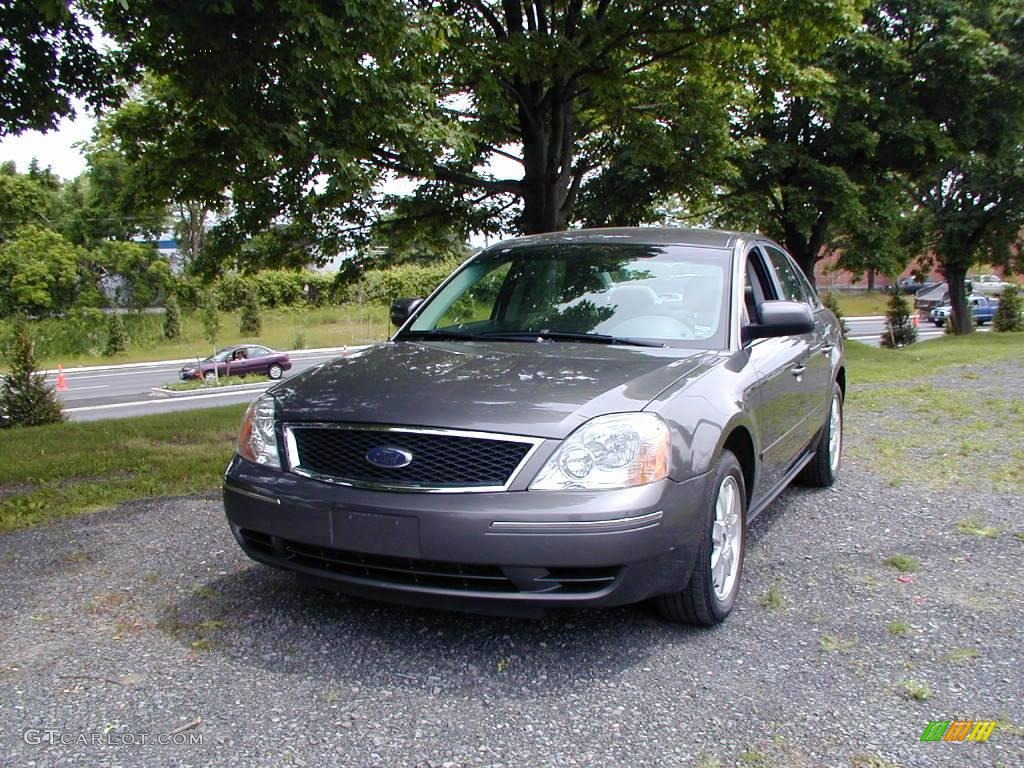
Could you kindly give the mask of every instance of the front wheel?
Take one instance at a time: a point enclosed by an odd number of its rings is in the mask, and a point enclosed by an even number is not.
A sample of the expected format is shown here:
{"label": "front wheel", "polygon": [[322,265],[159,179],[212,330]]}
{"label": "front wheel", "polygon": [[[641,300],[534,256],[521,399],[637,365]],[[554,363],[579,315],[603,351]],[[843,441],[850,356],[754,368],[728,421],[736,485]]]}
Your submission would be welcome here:
{"label": "front wheel", "polygon": [[203,376],[204,380],[208,383],[215,383],[217,379],[217,374],[214,370],[210,370],[204,373]]}
{"label": "front wheel", "polygon": [[268,375],[270,379],[275,380],[280,379],[283,373],[283,370],[281,366],[277,364],[272,364],[268,369]]}
{"label": "front wheel", "polygon": [[801,472],[798,479],[802,484],[817,487],[828,487],[833,485],[838,476],[841,460],[843,424],[843,393],[838,383],[834,383],[831,402],[827,419],[822,429],[814,455],[810,462]]}
{"label": "front wheel", "polygon": [[709,626],[722,622],[732,610],[738,593],[745,549],[746,527],[746,494],[742,470],[734,454],[725,449],[718,461],[707,505],[706,524],[690,580],[681,591],[656,597],[656,604],[662,616],[673,621]]}

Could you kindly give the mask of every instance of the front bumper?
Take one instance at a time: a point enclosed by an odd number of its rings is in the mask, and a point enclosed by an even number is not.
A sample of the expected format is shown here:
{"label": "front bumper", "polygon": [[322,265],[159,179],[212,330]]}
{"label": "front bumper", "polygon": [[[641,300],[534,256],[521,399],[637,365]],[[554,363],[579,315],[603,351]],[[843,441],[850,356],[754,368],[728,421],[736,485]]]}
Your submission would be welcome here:
{"label": "front bumper", "polygon": [[224,488],[225,512],[236,540],[252,559],[324,581],[340,590],[374,598],[460,609],[522,613],[549,606],[626,604],[684,587],[701,540],[706,535],[707,475],[679,483],[667,480],[636,488],[608,491],[518,491],[454,494],[372,491],[334,485],[261,466],[235,456],[228,468]]}

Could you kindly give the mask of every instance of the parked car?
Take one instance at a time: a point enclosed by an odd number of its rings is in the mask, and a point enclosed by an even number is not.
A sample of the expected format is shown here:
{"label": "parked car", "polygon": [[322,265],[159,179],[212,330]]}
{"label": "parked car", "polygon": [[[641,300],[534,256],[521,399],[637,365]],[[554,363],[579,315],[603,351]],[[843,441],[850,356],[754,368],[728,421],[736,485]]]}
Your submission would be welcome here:
{"label": "parked car", "polygon": [[[974,323],[979,326],[992,321],[999,303],[996,299],[978,295],[967,298]],[[952,307],[950,303],[930,310],[929,318],[938,328],[946,325],[947,321],[952,314]]]}
{"label": "parked car", "polygon": [[921,314],[927,317],[932,309],[949,303],[949,293],[947,284],[943,282],[928,288],[924,288],[915,295],[914,304],[914,308]]}
{"label": "parked car", "polygon": [[930,289],[939,284],[938,282],[931,280],[923,280],[914,276],[907,276],[898,281],[897,286],[902,293],[914,295],[922,291]]}
{"label": "parked car", "polygon": [[977,275],[970,278],[973,293],[978,294],[983,294],[987,296],[998,296],[1002,294],[1003,290],[1011,284],[1004,281],[996,275],[988,274],[990,275]]}
{"label": "parked car", "polygon": [[217,376],[263,374],[274,380],[281,378],[284,372],[290,370],[292,366],[288,353],[276,351],[264,346],[248,344],[231,346],[223,349],[193,365],[184,365],[179,372],[179,378],[183,380],[198,379],[214,380]]}
{"label": "parked car", "polygon": [[775,243],[754,234],[659,228],[579,230],[517,239],[486,248],[459,269],[428,298],[396,300],[391,318],[400,328],[391,340],[311,369],[273,387],[250,406],[225,477],[223,497],[230,530],[249,557],[345,592],[443,607],[530,612],[553,606],[618,605],[655,597],[664,617],[706,625],[723,621],[734,605],[741,580],[747,527],[795,477],[816,486],[831,486],[840,470],[846,374],[841,330],[792,259]]}

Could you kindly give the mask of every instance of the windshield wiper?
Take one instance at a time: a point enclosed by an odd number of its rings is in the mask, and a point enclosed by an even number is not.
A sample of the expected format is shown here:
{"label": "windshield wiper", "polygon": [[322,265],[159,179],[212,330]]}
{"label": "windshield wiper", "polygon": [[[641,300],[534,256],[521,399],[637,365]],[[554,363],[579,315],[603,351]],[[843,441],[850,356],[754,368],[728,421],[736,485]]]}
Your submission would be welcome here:
{"label": "windshield wiper", "polygon": [[478,340],[483,337],[478,335],[446,330],[436,330],[412,330],[403,332],[398,339],[403,340],[423,340],[427,339],[440,340],[450,340],[461,341]]}
{"label": "windshield wiper", "polygon": [[663,343],[655,342],[631,338],[620,337],[604,334],[545,331],[527,332],[523,331],[509,332],[494,331],[480,334],[478,338],[490,340],[529,341],[575,341],[585,343],[663,348],[667,345]]}

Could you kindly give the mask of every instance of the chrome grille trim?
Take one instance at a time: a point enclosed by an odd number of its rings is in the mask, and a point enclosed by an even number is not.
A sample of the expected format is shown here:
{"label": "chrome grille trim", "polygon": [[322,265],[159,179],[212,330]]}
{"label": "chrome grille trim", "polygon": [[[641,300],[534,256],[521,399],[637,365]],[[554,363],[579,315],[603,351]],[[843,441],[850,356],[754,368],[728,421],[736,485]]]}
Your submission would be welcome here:
{"label": "chrome grille trim", "polygon": [[[291,422],[281,424],[288,472],[335,485],[370,490],[421,493],[474,493],[507,491],[544,441],[544,438],[537,438],[488,432],[435,428],[353,423],[315,422]],[[341,478],[316,472],[303,468],[300,463],[297,443],[293,432],[297,429],[325,429],[437,435],[451,437],[460,437],[499,442],[515,442],[529,445],[529,449],[511,472],[503,485],[484,486],[440,487],[431,485],[389,484]]]}

